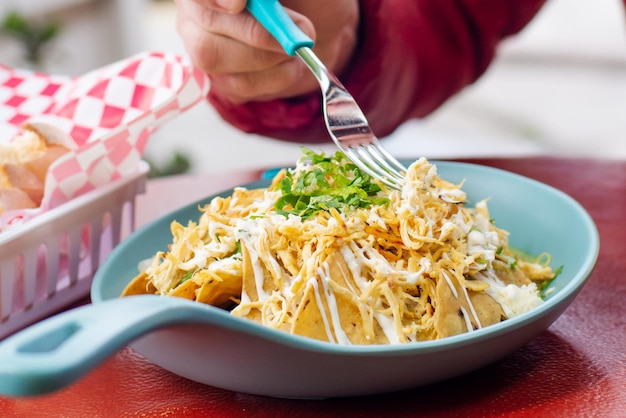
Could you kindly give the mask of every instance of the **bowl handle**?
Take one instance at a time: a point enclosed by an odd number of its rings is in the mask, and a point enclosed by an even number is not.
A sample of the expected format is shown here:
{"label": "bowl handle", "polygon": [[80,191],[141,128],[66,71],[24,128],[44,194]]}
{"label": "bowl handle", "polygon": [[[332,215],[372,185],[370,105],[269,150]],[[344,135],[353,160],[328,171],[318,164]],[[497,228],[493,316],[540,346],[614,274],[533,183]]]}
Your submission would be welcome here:
{"label": "bowl handle", "polygon": [[83,306],[46,319],[11,336],[0,343],[0,394],[11,396],[37,395],[52,392],[68,385],[84,375],[131,341],[145,333],[155,329],[181,322],[197,321],[198,312],[193,303],[177,298],[169,298],[152,295],[140,295],[104,301],[101,303]]}

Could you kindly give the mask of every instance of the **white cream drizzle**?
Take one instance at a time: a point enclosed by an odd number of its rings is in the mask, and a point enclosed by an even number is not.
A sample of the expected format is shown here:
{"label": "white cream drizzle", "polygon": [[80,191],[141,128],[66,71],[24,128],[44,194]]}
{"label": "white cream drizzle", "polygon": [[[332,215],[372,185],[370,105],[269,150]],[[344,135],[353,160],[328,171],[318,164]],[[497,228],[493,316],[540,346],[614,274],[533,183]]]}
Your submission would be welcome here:
{"label": "white cream drizzle", "polygon": [[[467,291],[466,286],[458,286],[461,288],[464,297],[467,302],[470,309],[471,315],[476,323],[478,329],[482,328],[482,325]],[[455,286],[453,284],[451,279],[445,271],[441,271],[454,296],[458,300],[459,296]],[[473,327],[469,316],[465,308],[461,306],[461,310],[465,321],[467,326],[468,332],[473,331]]]}
{"label": "white cream drizzle", "polygon": [[450,278],[445,271],[442,271],[442,275],[447,283],[454,297],[458,300],[458,293],[455,287]]}
{"label": "white cream drizzle", "polygon": [[329,342],[333,342],[336,343],[337,341],[334,336],[330,327],[330,324],[326,314],[323,309],[323,305],[321,297],[317,280],[315,276],[307,281],[307,286],[313,287],[314,294],[319,311],[320,310],[322,321],[324,325],[325,331]]}
{"label": "white cream drizzle", "polygon": [[[326,306],[328,307],[330,314],[330,318],[335,332],[334,335],[337,343],[345,345],[352,345],[341,325],[337,302],[335,295],[329,285],[329,281],[331,280],[329,266],[327,262],[325,262],[318,270],[320,281],[322,285],[324,294],[327,302]],[[319,287],[315,286],[314,288],[316,292],[316,299],[318,302],[318,307],[323,316],[326,316],[324,306],[321,302],[321,297],[319,294]]]}
{"label": "white cream drizzle", "polygon": [[[473,327],[467,311],[462,305],[460,308],[460,309],[466,325],[466,327],[468,331],[469,332],[473,331]],[[471,302],[470,305],[471,307]]]}
{"label": "white cream drizzle", "polygon": [[399,344],[401,343],[398,332],[396,327],[394,318],[379,312],[374,312],[374,317],[381,328],[383,332],[390,344]]}
{"label": "white cream drizzle", "polygon": [[236,233],[235,231],[236,237],[244,242],[249,254],[251,266],[253,271],[258,299],[260,301],[264,301],[268,299],[269,295],[263,288],[264,280],[265,278],[263,268],[260,261],[258,243],[263,242],[266,231],[258,226],[258,225],[254,220],[246,219],[242,219],[237,224]]}
{"label": "white cream drizzle", "polygon": [[210,252],[203,246],[196,248],[192,249],[194,254],[192,258],[185,262],[178,263],[178,267],[183,270],[190,271],[200,268],[205,268],[209,258]]}

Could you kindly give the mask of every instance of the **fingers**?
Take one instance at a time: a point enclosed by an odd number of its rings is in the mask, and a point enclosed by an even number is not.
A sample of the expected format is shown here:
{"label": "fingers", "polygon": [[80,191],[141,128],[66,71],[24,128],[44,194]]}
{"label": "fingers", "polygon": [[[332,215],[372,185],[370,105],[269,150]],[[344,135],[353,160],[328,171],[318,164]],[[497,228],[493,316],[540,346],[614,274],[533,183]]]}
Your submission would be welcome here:
{"label": "fingers", "polygon": [[197,67],[210,74],[238,73],[242,72],[255,71],[275,65],[288,58],[269,34],[264,33],[253,25],[252,18],[248,16],[230,15],[213,11],[205,8],[197,8],[193,19],[179,19],[177,23],[179,33],[184,41],[187,51]]}
{"label": "fingers", "polygon": [[[177,18],[177,29],[194,64],[210,76],[212,89],[219,92],[233,102],[243,102],[251,100],[267,100],[280,97],[288,97],[312,90],[316,87],[316,82],[298,58],[288,56],[274,38],[246,11],[234,14],[219,12],[214,9],[215,0],[177,0],[178,11]],[[295,23],[314,40],[315,33],[312,23],[304,16],[292,11],[288,11]],[[235,8],[239,6],[232,0]]]}
{"label": "fingers", "polygon": [[[298,58],[288,56],[279,44],[245,8],[246,0],[177,0],[177,28],[188,54],[195,65],[211,77],[211,89],[220,93],[227,99],[237,103],[253,100],[267,100],[297,96],[318,89],[317,83],[306,67]],[[347,63],[356,42],[356,30],[358,23],[358,2],[354,0],[319,0],[308,2],[284,0],[284,5],[297,7],[302,14],[286,7],[287,13],[301,30],[315,42],[315,51],[331,70],[341,70]],[[316,36],[319,30],[320,38]]]}
{"label": "fingers", "polygon": [[261,71],[244,73],[211,75],[211,89],[235,104],[240,104],[252,101],[264,101],[298,96],[319,89],[317,82],[308,69],[296,58],[292,58],[287,61]]}
{"label": "fingers", "polygon": [[[244,72],[261,70],[289,59],[275,39],[248,13],[230,14],[218,12],[202,6],[196,1],[188,1],[178,0],[177,28],[187,50],[195,64],[201,69],[210,74],[220,74],[234,72]],[[312,24],[303,16],[291,11],[292,17],[311,38],[315,36]]]}

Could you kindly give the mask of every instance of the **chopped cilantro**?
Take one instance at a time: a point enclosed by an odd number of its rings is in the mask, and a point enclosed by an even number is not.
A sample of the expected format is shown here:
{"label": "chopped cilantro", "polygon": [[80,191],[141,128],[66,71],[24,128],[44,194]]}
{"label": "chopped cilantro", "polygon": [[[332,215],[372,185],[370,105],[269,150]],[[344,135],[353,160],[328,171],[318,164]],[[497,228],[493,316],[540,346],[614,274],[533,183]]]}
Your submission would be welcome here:
{"label": "chopped cilantro", "polygon": [[540,292],[540,294],[543,299],[547,296],[548,290],[549,285],[561,274],[563,269],[563,265],[561,265],[554,270],[554,275],[551,279],[541,282],[538,286],[538,288]]}
{"label": "chopped cilantro", "polygon": [[554,271],[554,275],[553,279],[554,279],[561,274],[564,267],[562,264],[561,266],[557,267]]}
{"label": "chopped cilantro", "polygon": [[507,254],[502,254],[502,250],[499,248],[496,252],[496,253],[500,259],[506,262],[511,270],[515,270],[516,267],[518,263],[518,259],[512,256],[506,255]]}
{"label": "chopped cilantro", "polygon": [[319,154],[303,148],[304,155],[301,161],[310,163],[310,169],[297,171],[289,170],[276,188],[281,192],[281,196],[274,205],[277,213],[285,215],[292,214],[307,218],[321,211],[328,211],[333,208],[341,212],[347,208],[353,209],[367,208],[373,205],[380,205],[389,204],[389,199],[377,196],[381,190],[381,186],[373,181],[369,175],[361,171],[357,166],[350,162],[344,154],[338,151],[332,156],[326,156],[323,152]]}
{"label": "chopped cilantro", "polygon": [[235,249],[231,255],[237,254],[241,254],[242,252],[241,246],[241,242],[236,240]]}
{"label": "chopped cilantro", "polygon": [[193,272],[191,271],[190,271],[185,274],[185,275],[181,280],[179,284],[179,285],[182,284],[187,281],[193,276]]}

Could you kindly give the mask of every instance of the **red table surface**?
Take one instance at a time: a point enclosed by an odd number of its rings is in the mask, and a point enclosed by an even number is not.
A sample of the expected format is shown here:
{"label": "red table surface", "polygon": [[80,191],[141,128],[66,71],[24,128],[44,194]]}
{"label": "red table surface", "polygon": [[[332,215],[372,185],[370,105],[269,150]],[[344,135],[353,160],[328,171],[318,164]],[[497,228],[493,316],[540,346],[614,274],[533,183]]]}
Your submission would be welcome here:
{"label": "red table surface", "polygon": [[[146,360],[129,348],[123,349],[74,385],[53,394],[30,398],[0,398],[0,417],[204,417],[209,416],[300,417],[399,416],[462,417],[482,416],[499,417],[622,417],[626,416],[626,178],[626,162],[541,157],[510,159],[482,159],[468,161],[501,168],[536,179],[561,189],[579,201],[591,214],[600,232],[601,248],[597,265],[590,279],[569,308],[550,328],[511,355],[480,370],[446,382],[395,393],[364,397],[322,400],[284,400],[231,392],[189,381],[164,370]],[[180,205],[206,195],[206,186],[227,188],[242,180],[252,179],[258,173],[250,172],[233,177],[183,176],[149,182],[147,193],[139,203],[139,224],[171,208],[166,206],[153,207],[165,191],[173,193],[180,199],[168,199],[171,205]]]}

